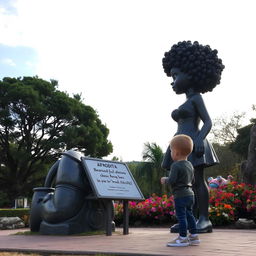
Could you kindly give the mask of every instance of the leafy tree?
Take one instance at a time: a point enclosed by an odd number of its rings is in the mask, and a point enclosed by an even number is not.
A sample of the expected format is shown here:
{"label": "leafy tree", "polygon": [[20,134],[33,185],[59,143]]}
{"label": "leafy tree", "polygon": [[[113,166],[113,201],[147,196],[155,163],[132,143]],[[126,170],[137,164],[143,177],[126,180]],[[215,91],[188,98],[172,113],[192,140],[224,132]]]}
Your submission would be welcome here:
{"label": "leafy tree", "polygon": [[138,163],[129,164],[129,168],[132,164],[132,170],[134,170],[133,173],[135,174],[134,177],[144,196],[144,197],[148,197],[152,195],[152,193],[156,192],[153,187],[152,169],[152,165],[150,163],[146,162],[136,162]]}
{"label": "leafy tree", "polygon": [[160,183],[160,177],[164,176],[164,171],[161,167],[161,165],[163,158],[163,152],[161,148],[155,143],[148,143],[148,142],[144,144],[144,149],[142,155],[144,162],[140,162],[140,163],[136,165],[136,179],[138,183],[138,184],[142,189],[144,196],[149,196],[155,193],[160,195],[163,191],[162,192],[162,187]]}
{"label": "leafy tree", "polygon": [[113,156],[111,160],[113,161],[117,161],[122,162],[122,159],[116,156]]}
{"label": "leafy tree", "polygon": [[[256,119],[250,119],[250,125],[242,126],[242,122],[245,117],[245,112],[240,113],[236,112],[230,117],[224,116],[217,118],[213,121],[213,127],[211,131],[211,134],[213,138],[213,142],[219,144],[229,145],[231,150],[236,153],[240,155],[243,159],[247,159],[248,148],[250,140],[250,130],[252,126],[256,123]],[[252,110],[256,111],[256,105],[252,105]]]}
{"label": "leafy tree", "polygon": [[230,144],[230,146],[231,150],[235,152],[243,157],[243,159],[246,159],[247,157],[248,152],[248,148],[250,141],[250,131],[253,124],[249,124],[249,125],[243,127],[239,129],[238,130],[238,134],[235,141]]}
{"label": "leafy tree", "polygon": [[[242,178],[239,170],[241,165],[241,167],[245,166],[245,162],[240,163],[247,158],[248,153],[248,149],[250,141],[251,130],[252,126],[256,123],[256,119],[251,119],[249,125],[242,127],[241,122],[244,117],[244,113],[239,114],[235,113],[232,117],[228,119],[224,117],[216,119],[214,123],[213,132],[212,132],[215,136],[214,141],[221,143],[214,146],[222,152],[218,155],[221,161],[219,166],[215,166],[208,169],[211,172],[217,171],[219,175],[225,173],[228,168],[232,174],[236,174],[237,178]],[[255,112],[256,106],[253,104],[252,108]],[[234,160],[238,162],[234,165]],[[232,169],[230,165],[234,166]]]}
{"label": "leafy tree", "polygon": [[242,122],[245,116],[245,112],[239,113],[235,112],[237,113],[233,113],[233,115],[229,117],[225,116],[222,116],[213,120],[213,126],[211,131],[211,135],[213,135],[213,140],[215,143],[222,144],[229,144],[235,141],[238,133],[238,129],[242,127]]}
{"label": "leafy tree", "polygon": [[247,160],[241,163],[241,174],[243,182],[253,185],[253,186],[256,185],[256,142],[256,124],[255,124],[251,127],[250,132],[250,140],[248,148],[248,153]]}
{"label": "leafy tree", "polygon": [[87,155],[94,157],[100,157],[105,156],[112,152],[112,144],[107,139],[109,132],[106,126],[102,124],[97,114],[93,108],[82,103],[81,99],[81,95],[77,94],[71,97],[66,93],[58,90],[58,81],[52,80],[49,82],[36,77],[11,78],[5,77],[0,83],[0,184],[2,192],[8,194],[11,200],[20,195],[27,195],[31,192],[33,187],[37,186],[45,175],[49,167],[60,155],[60,153],[70,149],[75,148]]}
{"label": "leafy tree", "polygon": [[160,195],[162,191],[162,187],[160,184],[160,179],[163,175],[163,168],[162,170],[161,165],[163,158],[163,152],[161,148],[155,143],[150,143],[148,142],[144,144],[144,149],[142,155],[143,160],[146,161],[144,167],[144,171],[151,174],[150,177],[150,181],[149,179],[151,189],[151,193],[156,193]]}
{"label": "leafy tree", "polygon": [[238,175],[239,165],[242,159],[242,157],[230,149],[229,145],[214,143],[213,142],[213,146],[219,159],[220,163],[211,167],[205,169],[206,171],[206,176],[209,177],[216,177],[219,175],[223,176],[225,179],[226,177],[231,174],[237,181],[239,179]]}
{"label": "leafy tree", "polygon": [[144,176],[143,179],[140,175],[140,166],[144,164],[144,162],[138,161],[131,161],[126,163],[133,176],[136,181],[137,184],[145,197],[148,192],[148,183],[147,185],[144,181]]}

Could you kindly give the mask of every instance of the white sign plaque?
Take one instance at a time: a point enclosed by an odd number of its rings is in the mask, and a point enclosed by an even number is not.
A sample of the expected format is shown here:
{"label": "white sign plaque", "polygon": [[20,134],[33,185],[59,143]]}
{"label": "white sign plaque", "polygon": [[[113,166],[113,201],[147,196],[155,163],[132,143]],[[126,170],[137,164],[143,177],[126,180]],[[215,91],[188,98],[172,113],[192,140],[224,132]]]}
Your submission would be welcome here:
{"label": "white sign plaque", "polygon": [[93,158],[82,157],[81,159],[86,171],[87,175],[95,193],[98,198],[120,199],[135,200],[144,200],[143,194],[141,192],[128,167],[125,163],[105,160]]}

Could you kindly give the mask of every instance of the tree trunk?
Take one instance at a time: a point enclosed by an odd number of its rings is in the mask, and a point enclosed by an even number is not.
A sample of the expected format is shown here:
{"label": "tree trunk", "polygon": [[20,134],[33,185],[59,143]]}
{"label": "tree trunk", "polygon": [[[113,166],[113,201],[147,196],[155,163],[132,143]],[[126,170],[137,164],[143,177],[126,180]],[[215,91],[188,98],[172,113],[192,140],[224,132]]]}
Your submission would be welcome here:
{"label": "tree trunk", "polygon": [[253,125],[250,131],[250,142],[248,150],[248,155],[247,160],[242,163],[241,167],[242,181],[248,184],[255,185],[256,185],[256,125]]}

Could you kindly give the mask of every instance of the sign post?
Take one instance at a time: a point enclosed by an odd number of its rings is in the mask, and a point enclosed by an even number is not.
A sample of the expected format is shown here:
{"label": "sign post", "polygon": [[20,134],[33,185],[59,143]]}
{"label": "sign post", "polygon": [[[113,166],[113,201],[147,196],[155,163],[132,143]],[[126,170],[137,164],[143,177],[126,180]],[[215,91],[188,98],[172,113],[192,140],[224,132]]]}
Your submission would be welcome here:
{"label": "sign post", "polygon": [[123,216],[124,214],[123,219],[123,234],[125,235],[129,234],[129,215],[128,200],[123,200]]}
{"label": "sign post", "polygon": [[112,232],[111,205],[111,200],[123,200],[124,217],[123,220],[123,234],[125,235],[129,233],[129,221],[128,200],[144,200],[144,197],[131,173],[128,167],[125,163],[105,160],[93,158],[82,157],[81,160],[94,193],[97,198],[105,199],[109,199],[107,203],[107,213],[106,234],[111,236]]}

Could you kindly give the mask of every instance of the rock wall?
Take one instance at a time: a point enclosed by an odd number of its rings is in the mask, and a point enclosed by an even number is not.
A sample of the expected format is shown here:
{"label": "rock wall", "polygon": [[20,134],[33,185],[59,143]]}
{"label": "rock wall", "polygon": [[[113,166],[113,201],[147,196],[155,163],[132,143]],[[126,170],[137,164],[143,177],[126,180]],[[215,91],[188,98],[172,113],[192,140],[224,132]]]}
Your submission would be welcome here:
{"label": "rock wall", "polygon": [[13,229],[24,228],[25,226],[24,222],[18,217],[0,217],[0,228],[1,230],[8,229]]}
{"label": "rock wall", "polygon": [[241,170],[242,178],[243,182],[248,183],[246,184],[256,185],[256,125],[253,125],[250,131],[250,143],[248,149],[248,156],[247,160],[243,162],[241,166]]}

